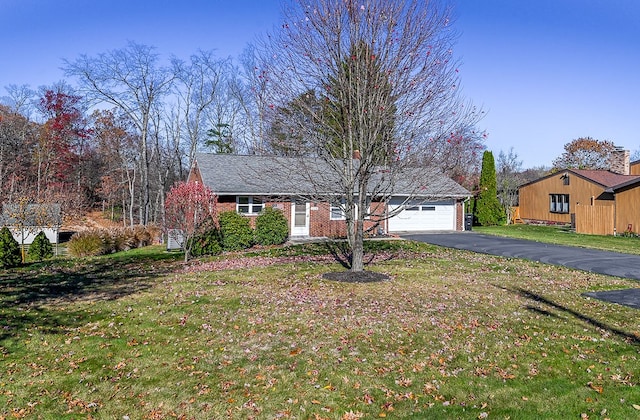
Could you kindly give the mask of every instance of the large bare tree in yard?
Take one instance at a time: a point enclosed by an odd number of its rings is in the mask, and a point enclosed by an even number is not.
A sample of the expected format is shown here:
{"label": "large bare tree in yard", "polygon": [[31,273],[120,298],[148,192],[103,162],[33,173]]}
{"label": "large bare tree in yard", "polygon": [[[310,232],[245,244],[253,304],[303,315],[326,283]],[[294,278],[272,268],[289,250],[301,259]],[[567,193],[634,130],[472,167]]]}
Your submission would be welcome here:
{"label": "large bare tree in yard", "polygon": [[152,118],[158,111],[165,96],[170,92],[174,79],[174,73],[159,64],[159,57],[152,47],[131,42],[124,48],[115,50],[92,57],[84,55],[72,62],[66,60],[65,75],[77,78],[80,87],[79,92],[95,104],[106,104],[117,109],[123,113],[135,124],[140,136],[140,155],[142,186],[141,209],[141,224],[147,224],[150,218],[151,203],[150,199],[151,181],[150,176],[151,162]]}
{"label": "large bare tree in yard", "polygon": [[[444,2],[424,0],[296,0],[288,3],[284,11],[285,22],[277,32],[268,38],[260,50],[261,76],[267,79],[266,94],[272,121],[277,127],[277,145],[291,156],[300,156],[299,173],[316,173],[303,167],[312,157],[330,168],[331,176],[317,176],[309,181],[316,183],[317,198],[332,201],[342,207],[348,228],[347,237],[351,255],[351,272],[363,271],[364,219],[380,220],[394,215],[378,209],[387,208],[370,204],[387,203],[400,184],[415,187],[406,198],[407,202],[417,197],[426,198],[422,193],[430,182],[429,171],[424,169],[433,144],[475,124],[480,114],[461,99],[459,93],[458,64],[453,55],[453,46],[457,36],[451,25],[451,9]],[[335,184],[333,188],[326,188],[330,180]]]}

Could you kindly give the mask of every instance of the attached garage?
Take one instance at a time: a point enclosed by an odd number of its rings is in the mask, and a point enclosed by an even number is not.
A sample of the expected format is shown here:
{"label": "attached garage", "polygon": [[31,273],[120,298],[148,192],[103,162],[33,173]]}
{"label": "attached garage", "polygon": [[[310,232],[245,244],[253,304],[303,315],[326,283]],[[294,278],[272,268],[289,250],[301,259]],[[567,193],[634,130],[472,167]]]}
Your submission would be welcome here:
{"label": "attached garage", "polygon": [[403,204],[402,199],[391,200],[389,207],[389,211],[394,211],[401,207],[405,207],[398,214],[388,219],[388,232],[394,232],[427,231],[441,231],[456,230],[456,205],[455,200],[451,200],[432,202],[412,202]]}

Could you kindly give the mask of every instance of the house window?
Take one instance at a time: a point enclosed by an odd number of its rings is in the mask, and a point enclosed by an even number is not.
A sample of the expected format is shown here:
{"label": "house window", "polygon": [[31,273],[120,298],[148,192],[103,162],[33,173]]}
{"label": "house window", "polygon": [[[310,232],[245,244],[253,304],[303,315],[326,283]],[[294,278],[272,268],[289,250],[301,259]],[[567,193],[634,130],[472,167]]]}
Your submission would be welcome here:
{"label": "house window", "polygon": [[563,185],[567,186],[570,185],[570,179],[568,174],[565,174],[560,177],[563,179]]}
{"label": "house window", "polygon": [[236,211],[241,214],[257,214],[261,212],[263,208],[263,203],[261,198],[255,197],[242,196],[238,196],[236,200]]}
{"label": "house window", "polygon": [[550,194],[550,212],[555,213],[569,213],[569,194]]}
{"label": "house window", "polygon": [[330,220],[345,220],[345,213],[343,208],[344,204],[332,203],[330,207]]}
{"label": "house window", "polygon": [[[346,216],[344,208],[345,206],[345,200],[341,200],[341,203],[332,203],[330,207],[330,220],[345,220]],[[370,206],[367,212],[364,217],[365,221],[370,219]],[[358,208],[357,205],[354,209],[354,213],[353,217],[356,218],[358,217]]]}

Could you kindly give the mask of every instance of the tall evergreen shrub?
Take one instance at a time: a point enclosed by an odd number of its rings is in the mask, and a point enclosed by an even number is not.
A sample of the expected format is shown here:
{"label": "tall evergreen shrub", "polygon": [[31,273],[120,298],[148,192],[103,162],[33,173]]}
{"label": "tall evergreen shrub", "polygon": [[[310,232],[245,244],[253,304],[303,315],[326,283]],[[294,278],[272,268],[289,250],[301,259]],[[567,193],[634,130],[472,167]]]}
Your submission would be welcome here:
{"label": "tall evergreen shrub", "polygon": [[497,187],[495,165],[495,161],[492,152],[486,150],[483,155],[482,166],[479,184],[479,191],[475,205],[475,217],[478,223],[483,226],[500,225],[504,224],[506,220],[506,214],[504,209],[500,203],[497,194]]}

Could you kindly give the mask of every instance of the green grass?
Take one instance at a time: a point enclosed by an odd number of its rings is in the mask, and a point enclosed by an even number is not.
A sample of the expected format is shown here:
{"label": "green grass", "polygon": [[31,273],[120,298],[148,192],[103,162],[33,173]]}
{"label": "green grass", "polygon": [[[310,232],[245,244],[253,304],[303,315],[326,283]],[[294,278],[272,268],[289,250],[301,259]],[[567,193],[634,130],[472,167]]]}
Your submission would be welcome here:
{"label": "green grass", "polygon": [[540,242],[589,248],[633,254],[640,254],[640,238],[636,237],[577,234],[565,227],[543,226],[539,226],[520,224],[514,225],[478,227],[474,226],[473,230],[480,233],[531,240]]}
{"label": "green grass", "polygon": [[84,260],[61,260],[0,272],[0,418],[85,419],[147,419],[182,418],[207,419],[290,419],[423,418],[499,419],[634,418],[640,413],[639,365],[640,335],[637,310],[582,297],[583,291],[637,287],[635,282],[539,264],[445,249],[409,242],[391,241],[368,245],[377,258],[367,269],[388,273],[390,281],[364,284],[334,282],[322,279],[323,272],[343,269],[341,264],[317,257],[340,253],[317,244],[291,248],[270,248],[206,261],[181,262],[180,254],[169,254],[156,247]]}

